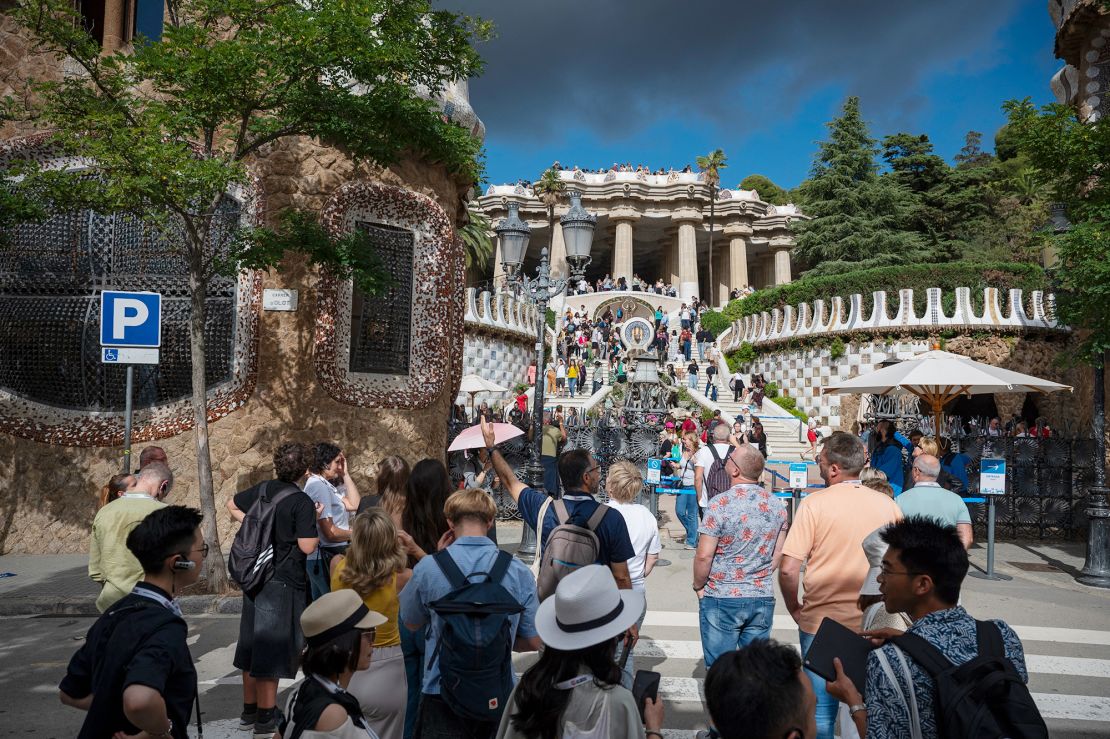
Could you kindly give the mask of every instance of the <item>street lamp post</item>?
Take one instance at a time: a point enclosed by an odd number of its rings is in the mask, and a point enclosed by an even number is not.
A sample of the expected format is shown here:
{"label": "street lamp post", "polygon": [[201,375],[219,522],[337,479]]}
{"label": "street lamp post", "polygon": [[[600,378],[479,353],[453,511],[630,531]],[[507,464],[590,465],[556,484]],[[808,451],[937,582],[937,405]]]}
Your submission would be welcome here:
{"label": "street lamp post", "polygon": [[[560,218],[571,274],[570,279],[556,279],[551,277],[548,248],[542,248],[536,277],[532,278],[523,273],[523,263],[532,230],[519,217],[519,205],[510,201],[508,205],[509,214],[494,229],[500,239],[504,271],[518,293],[535,303],[537,313],[536,362],[532,420],[532,455],[524,470],[524,481],[528,486],[545,493],[543,468],[541,463],[544,397],[544,344],[547,308],[550,301],[564,293],[570,280],[581,278],[591,261],[590,252],[597,217],[587,213],[581,205],[579,192],[569,192],[572,204],[568,212]],[[522,539],[517,556],[526,561],[531,561],[536,555],[537,537],[533,522],[524,520]],[[558,495],[556,491],[546,491],[552,495]]]}

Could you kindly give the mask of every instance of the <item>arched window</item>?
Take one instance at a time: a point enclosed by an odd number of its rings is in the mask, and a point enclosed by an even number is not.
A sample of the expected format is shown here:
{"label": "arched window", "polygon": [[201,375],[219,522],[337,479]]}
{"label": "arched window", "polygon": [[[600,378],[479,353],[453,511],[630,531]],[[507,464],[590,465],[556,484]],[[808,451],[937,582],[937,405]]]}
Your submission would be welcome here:
{"label": "arched window", "polygon": [[[132,214],[107,215],[83,210],[55,213],[43,222],[20,225],[9,234],[9,242],[0,252],[0,389],[34,402],[80,411],[111,412],[124,409],[125,367],[101,363],[99,340],[99,295],[101,290],[145,290],[163,294],[162,343],[159,365],[136,366],[134,398],[135,408],[152,407],[189,396],[192,387],[189,330],[189,296],[186,264],[172,237],[163,234]],[[230,380],[233,369],[236,323],[237,281],[233,278],[212,279],[207,293],[206,380],[209,387]],[[213,239],[216,244],[238,225],[243,204],[227,196]]]}

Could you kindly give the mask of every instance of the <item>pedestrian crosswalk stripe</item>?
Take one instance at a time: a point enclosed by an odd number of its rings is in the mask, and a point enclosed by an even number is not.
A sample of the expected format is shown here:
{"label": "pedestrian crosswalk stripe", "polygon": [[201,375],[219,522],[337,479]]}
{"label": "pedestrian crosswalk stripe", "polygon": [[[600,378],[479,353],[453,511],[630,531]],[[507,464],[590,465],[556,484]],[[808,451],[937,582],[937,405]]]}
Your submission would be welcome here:
{"label": "pedestrian crosswalk stripe", "polygon": [[[1022,641],[1039,641],[1102,646],[1110,646],[1110,631],[1054,627],[1011,625]],[[644,620],[644,626],[699,628],[699,616],[698,612],[653,611],[649,609]],[[773,630],[790,630],[796,633],[798,626],[788,614],[776,614],[773,619]]]}
{"label": "pedestrian crosswalk stripe", "polygon": [[[1110,698],[1096,696],[1031,693],[1045,719],[1062,719],[1105,722],[1110,721]],[[664,701],[683,702],[704,702],[704,678],[669,677],[663,676],[660,682],[659,695]]]}
{"label": "pedestrian crosswalk stripe", "polygon": [[[1056,656],[1025,653],[1026,665],[1030,673],[1054,675],[1064,675],[1101,678],[1110,678],[1110,659],[1102,659]],[[666,640],[643,637],[634,649],[634,657],[658,659],[675,659],[700,660],[704,656],[701,642],[692,640]],[[798,639],[783,639],[798,648]]]}

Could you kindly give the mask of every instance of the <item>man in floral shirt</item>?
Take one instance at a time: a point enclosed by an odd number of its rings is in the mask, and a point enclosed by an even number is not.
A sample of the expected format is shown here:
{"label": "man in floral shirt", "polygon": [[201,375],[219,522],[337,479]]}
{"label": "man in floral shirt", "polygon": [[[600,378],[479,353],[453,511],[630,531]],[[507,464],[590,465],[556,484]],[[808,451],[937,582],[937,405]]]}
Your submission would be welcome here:
{"label": "man in floral shirt", "polygon": [[733,485],[730,490],[714,497],[710,502],[700,528],[693,572],[693,588],[698,595],[702,646],[707,670],[724,653],[740,648],[754,640],[769,638],[775,606],[772,574],[778,565],[787,528],[787,516],[783,505],[758,483],[764,469],[764,458],[754,446],[741,444],[726,458],[725,465]]}
{"label": "man in floral shirt", "polygon": [[[932,644],[954,665],[962,665],[977,656],[977,622],[958,602],[961,586],[969,567],[967,553],[954,528],[942,526],[930,518],[915,516],[886,527],[879,536],[888,546],[878,579],[888,612],[905,612],[914,620],[907,633],[915,634]],[[909,679],[895,644],[886,643],[868,656],[865,700],[842,670],[837,671],[837,680],[827,684],[828,693],[848,705],[859,735],[867,739],[896,739],[919,736],[923,739],[936,739],[939,735],[936,711],[936,687],[928,672],[903,652]],[[1024,682],[1028,680],[1022,644],[1012,628],[999,619],[984,623],[989,628],[996,628],[1000,636],[1004,655]],[[915,703],[917,728],[911,725],[915,720],[909,704]],[[883,630],[877,637],[897,632]],[[880,654],[891,669],[888,674]]]}

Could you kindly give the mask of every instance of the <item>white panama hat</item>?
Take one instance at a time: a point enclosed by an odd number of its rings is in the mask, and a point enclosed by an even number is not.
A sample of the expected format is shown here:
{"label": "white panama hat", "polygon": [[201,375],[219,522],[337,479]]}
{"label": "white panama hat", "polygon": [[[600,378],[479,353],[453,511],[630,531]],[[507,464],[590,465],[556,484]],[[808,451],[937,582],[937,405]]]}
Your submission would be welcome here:
{"label": "white panama hat", "polygon": [[560,581],[554,594],[539,605],[535,623],[537,631],[545,645],[559,650],[570,651],[589,647],[620,635],[637,622],[644,611],[646,601],[643,593],[631,590],[619,590],[609,567],[595,564],[583,567]]}
{"label": "white panama hat", "polygon": [[877,529],[867,536],[861,544],[868,561],[869,569],[859,593],[861,595],[882,595],[877,578],[881,571],[882,558],[888,549],[888,545],[879,536],[886,526]]}

